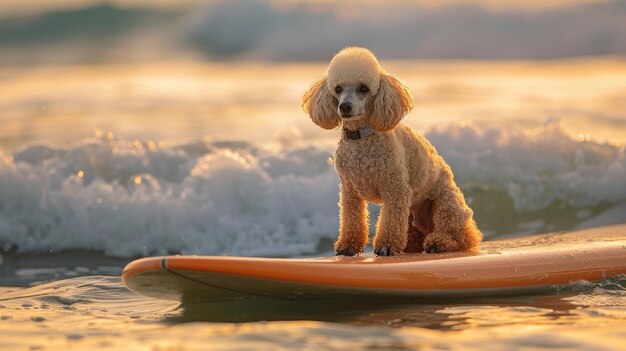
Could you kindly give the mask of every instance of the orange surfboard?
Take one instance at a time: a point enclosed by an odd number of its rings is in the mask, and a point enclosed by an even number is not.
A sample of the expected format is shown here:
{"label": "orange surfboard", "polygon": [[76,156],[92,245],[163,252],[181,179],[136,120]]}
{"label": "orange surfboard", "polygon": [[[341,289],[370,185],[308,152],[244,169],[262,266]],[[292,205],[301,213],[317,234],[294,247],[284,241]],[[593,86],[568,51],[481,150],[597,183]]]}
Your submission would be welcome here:
{"label": "orange surfboard", "polygon": [[379,257],[369,254],[353,257],[306,258],[297,259],[214,256],[168,256],[144,258],[128,263],[122,274],[123,282],[133,291],[156,298],[175,299],[186,302],[257,297],[270,297],[286,299],[312,299],[350,297],[425,297],[491,295],[526,292],[580,280],[595,281],[626,273],[626,226],[615,226],[569,233],[551,234],[483,243],[479,253],[405,254],[392,257]]}

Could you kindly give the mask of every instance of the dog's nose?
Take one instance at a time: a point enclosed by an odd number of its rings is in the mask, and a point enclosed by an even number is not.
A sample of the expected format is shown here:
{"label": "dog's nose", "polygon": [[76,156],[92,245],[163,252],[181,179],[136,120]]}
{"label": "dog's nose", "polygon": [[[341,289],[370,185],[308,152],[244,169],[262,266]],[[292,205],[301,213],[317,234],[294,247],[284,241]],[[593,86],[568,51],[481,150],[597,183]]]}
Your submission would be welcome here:
{"label": "dog's nose", "polygon": [[352,103],[350,102],[344,102],[339,105],[340,112],[343,114],[348,114],[352,112]]}

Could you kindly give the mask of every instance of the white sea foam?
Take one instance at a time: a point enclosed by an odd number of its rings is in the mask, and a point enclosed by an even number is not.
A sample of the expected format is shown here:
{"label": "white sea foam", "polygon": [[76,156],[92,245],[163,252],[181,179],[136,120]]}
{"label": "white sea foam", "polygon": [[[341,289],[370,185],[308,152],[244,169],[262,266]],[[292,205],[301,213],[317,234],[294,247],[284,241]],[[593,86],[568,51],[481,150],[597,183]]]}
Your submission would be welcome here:
{"label": "white sea foam", "polygon": [[573,205],[587,205],[605,201],[618,203],[626,200],[626,154],[623,146],[583,139],[579,140],[569,135],[558,120],[547,121],[541,129],[529,132],[521,129],[489,128],[482,129],[470,124],[456,124],[429,132],[427,136],[453,168],[456,178],[463,183],[492,184],[506,187],[519,210],[544,208],[558,198]]}
{"label": "white sea foam", "polygon": [[[0,151],[0,243],[5,249],[14,247],[21,251],[37,251],[73,249],[92,249],[123,256],[179,252],[187,254],[300,255],[318,252],[320,242],[336,239],[338,225],[337,210],[338,181],[329,158],[331,150],[302,140],[294,141],[299,135],[291,130],[266,145],[253,145],[242,142],[214,142],[203,140],[168,146],[147,142],[102,138],[87,140],[71,148],[61,149],[48,146],[33,146],[14,152]],[[541,130],[530,132],[513,129],[488,129],[466,124],[456,124],[428,131],[426,135],[451,165],[462,188],[499,188],[514,203],[516,212],[540,211],[557,200],[575,207],[576,211],[572,216],[572,227],[593,215],[585,208],[605,202],[609,208],[626,202],[626,159],[624,147],[600,142],[576,139],[565,133],[558,123],[550,122]],[[481,203],[474,203],[480,219]],[[589,214],[583,218],[574,214],[581,211]],[[499,232],[499,228],[490,228],[487,224],[486,231]]]}

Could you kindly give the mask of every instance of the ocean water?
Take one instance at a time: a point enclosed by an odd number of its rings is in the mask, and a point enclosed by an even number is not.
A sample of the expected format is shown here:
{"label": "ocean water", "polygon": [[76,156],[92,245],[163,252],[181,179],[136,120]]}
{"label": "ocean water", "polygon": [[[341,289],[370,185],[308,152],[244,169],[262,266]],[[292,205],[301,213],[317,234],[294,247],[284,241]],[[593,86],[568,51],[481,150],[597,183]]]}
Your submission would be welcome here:
{"label": "ocean water", "polygon": [[[124,264],[137,257],[162,254],[236,255],[290,257],[329,255],[337,233],[338,180],[333,169],[332,151],[340,133],[317,129],[300,110],[299,97],[310,81],[325,70],[323,64],[224,64],[177,62],[123,65],[17,67],[0,72],[0,334],[3,349],[205,349],[207,344],[216,349],[466,349],[623,349],[626,314],[625,280],[622,276],[596,283],[578,282],[536,295],[440,301],[323,301],[296,303],[273,301],[227,302],[187,306],[138,296],[123,287],[118,276]],[[622,107],[626,97],[626,62],[613,58],[542,62],[391,62],[387,69],[403,78],[415,94],[416,108],[404,121],[422,133],[449,162],[487,240],[626,223],[626,116]],[[372,223],[376,220],[378,208],[371,205]]]}
{"label": "ocean water", "polygon": [[512,349],[623,350],[626,321],[626,277],[620,276],[597,283],[580,282],[552,288],[540,295],[461,299],[417,300],[335,300],[315,301],[249,300],[186,305],[144,297],[130,292],[122,285],[119,276],[86,276],[42,284],[29,288],[0,290],[0,319],[2,343],[0,348],[8,350],[202,350],[206,349],[225,350],[399,350],[425,349],[434,350],[508,350]]}
{"label": "ocean water", "polygon": [[[123,257],[177,253],[282,256],[318,254],[329,248],[338,228],[338,179],[333,169],[332,149],[303,140],[297,129],[282,132],[270,146],[248,142],[201,140],[161,147],[153,141],[118,139],[111,135],[87,139],[67,148],[38,145],[0,154],[0,241],[5,250],[36,253],[69,250],[92,250]],[[509,234],[525,234],[617,223],[626,219],[626,156],[623,146],[575,139],[565,133],[557,122],[550,122],[533,134],[513,129],[484,128],[473,125],[455,124],[424,133],[449,163],[476,214],[478,223],[489,239]],[[373,225],[376,219],[377,207],[371,206]]]}

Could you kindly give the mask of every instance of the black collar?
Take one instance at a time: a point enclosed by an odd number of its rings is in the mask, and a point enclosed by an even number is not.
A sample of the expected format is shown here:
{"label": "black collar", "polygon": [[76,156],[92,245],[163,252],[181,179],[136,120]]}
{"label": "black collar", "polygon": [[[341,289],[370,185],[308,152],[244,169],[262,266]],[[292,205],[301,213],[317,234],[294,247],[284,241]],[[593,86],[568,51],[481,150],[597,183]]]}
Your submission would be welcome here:
{"label": "black collar", "polygon": [[375,133],[375,129],[370,125],[366,125],[366,126],[356,130],[350,130],[344,127],[342,131],[342,136],[343,134],[344,139],[351,140],[355,140],[362,139],[371,135]]}

